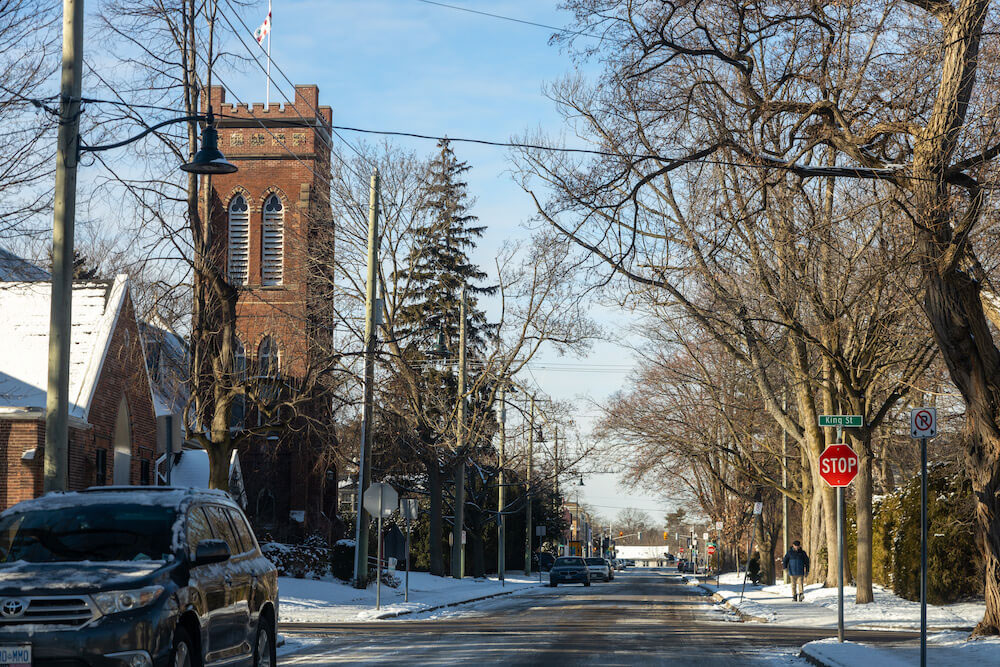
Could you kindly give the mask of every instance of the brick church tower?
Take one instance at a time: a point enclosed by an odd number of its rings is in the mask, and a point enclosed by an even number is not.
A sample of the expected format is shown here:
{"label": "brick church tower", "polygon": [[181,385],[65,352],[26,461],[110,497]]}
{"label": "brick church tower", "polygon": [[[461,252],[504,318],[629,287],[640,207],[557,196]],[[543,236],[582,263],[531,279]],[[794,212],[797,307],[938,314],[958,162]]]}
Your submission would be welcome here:
{"label": "brick church tower", "polygon": [[[322,255],[333,251],[326,237],[332,229],[332,215],[329,202],[332,112],[330,106],[320,106],[318,86],[296,86],[294,104],[248,105],[227,104],[223,87],[211,87],[211,107],[218,116],[219,148],[239,169],[237,173],[212,177],[212,223],[216,239],[226,239],[225,271],[240,294],[237,306],[237,328],[243,355],[237,354],[237,363],[263,374],[279,373],[285,383],[300,381],[317,363],[316,336],[332,341],[323,293],[329,286],[317,272],[328,266]],[[308,410],[308,418],[298,420],[281,437],[259,438],[239,448],[247,495],[247,510],[259,530],[282,540],[314,530],[329,533],[335,520],[337,473],[326,461],[332,444],[308,425],[329,424],[328,402],[319,397]],[[244,403],[234,406],[234,429],[258,418]]]}

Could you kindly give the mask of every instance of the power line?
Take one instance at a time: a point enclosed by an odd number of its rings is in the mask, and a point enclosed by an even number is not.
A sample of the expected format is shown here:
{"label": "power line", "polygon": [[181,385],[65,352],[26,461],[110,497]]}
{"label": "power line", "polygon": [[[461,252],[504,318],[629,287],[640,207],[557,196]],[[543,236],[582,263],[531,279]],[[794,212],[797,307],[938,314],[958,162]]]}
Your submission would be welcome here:
{"label": "power line", "polygon": [[433,0],[416,0],[422,3],[449,9],[478,15],[505,21],[542,28],[555,31],[558,33],[584,36],[598,39],[602,36],[587,32],[567,30],[567,29],[528,20],[511,17],[455,5],[453,5]]}

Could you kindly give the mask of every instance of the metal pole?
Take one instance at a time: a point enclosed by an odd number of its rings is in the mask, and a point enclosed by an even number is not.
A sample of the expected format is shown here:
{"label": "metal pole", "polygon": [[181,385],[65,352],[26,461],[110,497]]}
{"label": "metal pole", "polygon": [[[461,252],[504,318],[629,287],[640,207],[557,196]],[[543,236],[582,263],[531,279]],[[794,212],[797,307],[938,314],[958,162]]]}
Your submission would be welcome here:
{"label": "metal pole", "polygon": [[68,408],[72,289],[79,119],[82,92],[83,18],[83,0],[63,0],[63,35],[58,139],[54,200],[53,245],[45,443],[44,448],[44,492],[66,490],[68,480]]}
{"label": "metal pole", "polygon": [[465,414],[467,323],[466,285],[462,284],[460,296],[460,339],[459,343],[458,396],[456,432],[456,448],[459,459],[455,466],[454,475],[455,490],[452,559],[452,576],[457,579],[463,578],[464,574],[465,546],[462,539],[464,524],[465,496],[465,455],[464,451],[465,439]]}
{"label": "metal pole", "polygon": [[376,609],[380,609],[381,570],[382,558],[382,525],[383,503],[383,498],[380,492],[379,505],[379,515],[377,521],[377,586]]}
{"label": "metal pole", "polygon": [[533,445],[535,406],[535,397],[532,393],[530,400],[530,411],[527,464],[525,488],[526,505],[525,530],[526,534],[525,551],[525,576],[531,575],[532,536],[532,523],[531,480]]}
{"label": "metal pole", "polygon": [[[789,548],[789,527],[788,516],[789,508],[787,495],[782,493],[782,508],[783,526],[782,530],[783,542],[783,551],[787,552]],[[787,474],[788,473],[787,464],[788,446],[787,433],[783,428],[782,433],[782,487],[787,490],[788,486]],[[783,582],[788,585],[790,578],[787,569],[783,567]],[[787,412],[787,397],[783,395],[783,411]]]}
{"label": "metal pole", "polygon": [[373,398],[375,353],[377,339],[376,328],[376,289],[379,239],[378,235],[379,177],[377,168],[372,174],[370,184],[366,300],[365,346],[364,359],[364,401],[358,476],[356,527],[356,550],[354,584],[356,588],[366,588],[368,572],[368,524],[370,519],[363,506],[363,496],[371,481],[371,466],[370,457],[372,438]]}
{"label": "metal pole", "polygon": [[920,667],[926,667],[926,656],[927,612],[926,601],[927,579],[927,549],[928,539],[927,498],[928,477],[927,468],[927,438],[921,438],[921,572],[920,595],[921,604],[920,621]]}
{"label": "metal pole", "polygon": [[499,391],[500,412],[499,435],[498,487],[498,515],[497,519],[498,529],[498,577],[503,588],[505,584],[505,540],[504,527],[505,517],[503,513],[505,504],[505,477],[504,473],[505,457],[505,429],[506,415],[505,392],[506,381],[502,379]]}
{"label": "metal pole", "polygon": [[844,524],[843,487],[837,487],[836,497],[837,507],[837,530],[838,552],[838,642],[844,642],[844,538]]}
{"label": "metal pole", "polygon": [[411,529],[411,523],[409,519],[407,519],[406,524],[406,568],[405,579],[404,598],[404,602],[408,602],[408,584],[410,565],[410,551]]}

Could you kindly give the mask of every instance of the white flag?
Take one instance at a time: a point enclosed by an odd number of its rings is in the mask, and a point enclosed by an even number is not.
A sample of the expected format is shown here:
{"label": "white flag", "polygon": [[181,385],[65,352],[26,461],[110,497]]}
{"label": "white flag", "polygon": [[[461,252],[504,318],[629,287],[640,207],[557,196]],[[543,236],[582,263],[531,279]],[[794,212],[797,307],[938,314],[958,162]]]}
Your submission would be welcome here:
{"label": "white flag", "polygon": [[271,30],[271,13],[269,10],[267,17],[258,29],[253,33],[259,45],[262,44],[265,37],[267,37]]}

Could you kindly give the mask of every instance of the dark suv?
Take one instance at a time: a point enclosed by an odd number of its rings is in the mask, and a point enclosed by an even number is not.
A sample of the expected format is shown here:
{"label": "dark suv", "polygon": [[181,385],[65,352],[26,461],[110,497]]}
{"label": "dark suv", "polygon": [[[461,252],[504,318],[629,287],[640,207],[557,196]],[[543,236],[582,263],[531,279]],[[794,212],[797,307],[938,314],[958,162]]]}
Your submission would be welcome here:
{"label": "dark suv", "polygon": [[0,514],[0,665],[42,667],[197,667],[210,664],[275,666],[275,631],[278,612],[276,567],[263,556],[241,509],[224,492],[150,487],[98,487],[81,492],[53,493],[17,505]]}

